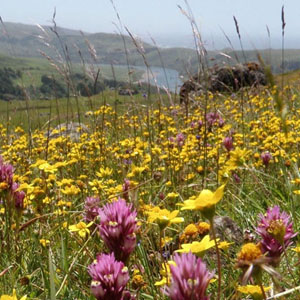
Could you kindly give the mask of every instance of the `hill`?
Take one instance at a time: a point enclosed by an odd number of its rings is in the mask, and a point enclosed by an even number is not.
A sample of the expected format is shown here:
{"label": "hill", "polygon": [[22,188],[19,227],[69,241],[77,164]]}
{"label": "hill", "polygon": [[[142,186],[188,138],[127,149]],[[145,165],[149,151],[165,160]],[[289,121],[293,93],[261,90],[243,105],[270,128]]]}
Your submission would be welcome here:
{"label": "hill", "polygon": [[[41,58],[41,52],[58,60],[70,60],[74,63],[86,63],[116,65],[127,65],[128,63],[133,66],[144,66],[144,61],[136,46],[137,43],[145,55],[147,62],[150,66],[163,67],[176,70],[184,75],[188,73],[196,73],[199,65],[196,51],[192,49],[182,48],[159,48],[148,43],[145,43],[138,39],[134,43],[131,37],[117,34],[103,33],[85,33],[75,30],[57,27],[54,33],[53,28],[46,26],[38,26],[7,22],[9,23],[4,23],[4,27],[0,36],[0,53],[16,57],[37,58]],[[257,61],[257,57],[258,53],[267,64],[271,64],[274,72],[278,73],[282,72],[282,49],[248,50],[243,52],[228,48],[220,51],[207,51],[207,63],[210,67],[215,64],[222,64],[226,63],[233,64],[246,61]],[[284,71],[291,71],[300,68],[300,49],[285,49],[284,54]],[[126,46],[127,56],[125,51]]]}

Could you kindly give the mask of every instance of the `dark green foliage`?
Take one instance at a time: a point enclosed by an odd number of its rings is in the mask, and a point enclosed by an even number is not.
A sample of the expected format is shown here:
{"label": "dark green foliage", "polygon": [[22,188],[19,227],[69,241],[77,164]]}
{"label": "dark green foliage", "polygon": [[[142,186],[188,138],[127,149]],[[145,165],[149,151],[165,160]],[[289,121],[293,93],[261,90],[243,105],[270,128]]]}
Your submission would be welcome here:
{"label": "dark green foliage", "polygon": [[41,93],[48,96],[53,96],[57,98],[67,96],[67,91],[63,84],[58,81],[52,77],[45,75],[44,74],[41,78],[42,86],[41,84],[40,91]]}
{"label": "dark green foliage", "polygon": [[17,98],[21,98],[22,96],[22,89],[14,84],[14,80],[21,77],[21,72],[19,71],[14,71],[13,69],[9,68],[2,68],[4,69],[0,69],[0,98],[4,100],[11,100]]}

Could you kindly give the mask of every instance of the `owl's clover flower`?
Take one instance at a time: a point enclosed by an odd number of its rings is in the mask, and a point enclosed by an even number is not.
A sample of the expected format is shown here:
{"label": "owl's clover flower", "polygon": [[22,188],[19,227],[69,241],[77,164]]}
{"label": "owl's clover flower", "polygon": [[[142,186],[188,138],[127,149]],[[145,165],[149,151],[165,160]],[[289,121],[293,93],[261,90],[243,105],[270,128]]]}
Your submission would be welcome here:
{"label": "owl's clover flower", "polygon": [[129,280],[129,274],[128,269],[122,262],[116,261],[113,253],[111,254],[104,254],[98,255],[97,260],[88,267],[88,271],[92,279],[91,286],[91,290],[93,294],[97,300],[112,300],[110,299],[119,300],[128,299],[128,295],[124,291],[126,285]]}
{"label": "owl's clover flower", "polygon": [[190,300],[194,299],[203,300],[208,300],[210,296],[206,296],[206,290],[210,281],[214,275],[208,271],[204,262],[199,258],[190,252],[180,255],[176,253],[174,256],[174,264],[170,265],[171,277],[171,281],[170,286],[165,289],[165,294],[169,296],[171,300]]}
{"label": "owl's clover flower", "polygon": [[85,201],[84,209],[85,213],[84,217],[87,222],[91,222],[99,215],[100,209],[100,199],[97,197],[87,197]]}
{"label": "owl's clover flower", "polygon": [[285,212],[280,212],[279,206],[275,206],[272,208],[268,208],[266,215],[260,214],[260,218],[259,223],[257,228],[257,232],[262,238],[261,244],[263,253],[266,253],[268,257],[274,258],[274,261],[279,260],[281,255],[284,251],[292,242],[292,238],[297,235],[292,228],[293,224],[290,220],[290,216]]}
{"label": "owl's clover flower", "polygon": [[99,228],[101,237],[106,245],[115,255],[116,259],[121,261],[126,262],[129,256],[133,251],[135,247],[136,243],[136,235],[135,233],[138,229],[136,217],[137,215],[136,211],[131,204],[127,205],[126,200],[119,198],[119,200],[108,204],[103,207],[99,212],[100,222]]}

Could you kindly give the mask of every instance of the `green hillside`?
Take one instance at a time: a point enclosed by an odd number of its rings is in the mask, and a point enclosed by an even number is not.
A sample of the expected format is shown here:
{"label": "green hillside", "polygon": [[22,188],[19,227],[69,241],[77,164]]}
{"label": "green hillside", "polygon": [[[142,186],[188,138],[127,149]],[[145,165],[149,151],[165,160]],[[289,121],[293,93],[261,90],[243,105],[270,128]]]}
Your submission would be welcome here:
{"label": "green hillside", "polygon": [[[144,66],[144,60],[138,50],[142,50],[149,66],[164,67],[176,70],[182,74],[193,73],[197,72],[199,64],[196,51],[185,48],[158,48],[150,44],[137,41],[137,44],[142,44],[142,48],[138,49],[135,42],[128,36],[122,36],[117,34],[101,33],[92,34],[63,28],[56,28],[56,33],[48,26],[43,27],[13,23],[5,23],[0,36],[0,53],[16,57],[37,58],[41,58],[43,53],[57,61],[70,61],[74,64],[78,63],[83,64],[100,64],[109,65],[108,67],[103,67],[103,72],[110,72],[110,65],[127,65],[129,61],[130,66]],[[278,73],[282,72],[282,49],[248,50],[243,52],[230,49],[225,49],[220,51],[208,51],[206,64],[210,66],[217,64],[235,64],[239,62],[252,61],[257,61],[258,53],[267,64],[271,64],[274,73]],[[300,49],[285,49],[284,54],[284,72],[291,71],[300,68]],[[117,72],[122,74],[122,68]],[[123,70],[126,76],[126,67]]]}

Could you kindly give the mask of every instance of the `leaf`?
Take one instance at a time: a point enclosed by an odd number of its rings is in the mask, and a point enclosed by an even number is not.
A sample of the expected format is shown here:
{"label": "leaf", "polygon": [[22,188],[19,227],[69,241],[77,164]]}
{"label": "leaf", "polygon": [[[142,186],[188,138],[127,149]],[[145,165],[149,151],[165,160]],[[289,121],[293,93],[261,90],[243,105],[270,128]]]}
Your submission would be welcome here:
{"label": "leaf", "polygon": [[50,300],[56,300],[56,296],[55,281],[55,276],[54,269],[53,265],[51,252],[51,248],[49,246],[49,267],[50,285]]}

